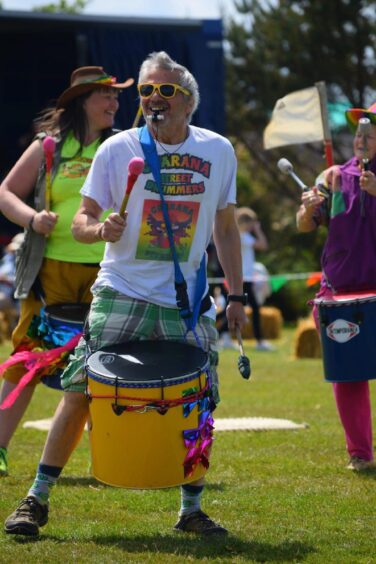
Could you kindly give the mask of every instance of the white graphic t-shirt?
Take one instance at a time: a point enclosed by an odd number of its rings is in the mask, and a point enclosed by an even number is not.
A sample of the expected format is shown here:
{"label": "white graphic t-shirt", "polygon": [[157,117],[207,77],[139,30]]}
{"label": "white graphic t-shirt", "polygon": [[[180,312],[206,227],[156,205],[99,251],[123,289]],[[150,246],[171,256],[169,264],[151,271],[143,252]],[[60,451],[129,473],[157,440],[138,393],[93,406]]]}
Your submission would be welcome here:
{"label": "white graphic t-shirt", "polygon": [[[157,152],[160,158],[162,185],[172,228],[175,246],[180,266],[187,283],[189,299],[193,303],[196,274],[212,233],[216,212],[236,202],[236,160],[233,148],[227,139],[213,132],[189,125],[189,135],[183,145],[157,145]],[[128,296],[166,307],[176,307],[174,283],[174,267],[163,217],[159,192],[147,162],[132,190],[127,207],[127,224],[120,242],[107,243],[99,274],[95,286],[108,286]],[[119,211],[127,184],[128,164],[133,157],[144,157],[136,128],[115,135],[103,143],[97,152],[81,193],[95,200],[103,210]]]}

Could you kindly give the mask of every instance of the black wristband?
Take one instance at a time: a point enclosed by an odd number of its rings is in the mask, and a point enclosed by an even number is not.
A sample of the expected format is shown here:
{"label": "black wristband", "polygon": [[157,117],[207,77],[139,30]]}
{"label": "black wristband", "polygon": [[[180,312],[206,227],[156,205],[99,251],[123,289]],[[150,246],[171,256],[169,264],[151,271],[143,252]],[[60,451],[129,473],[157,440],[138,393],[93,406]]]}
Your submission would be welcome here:
{"label": "black wristband", "polygon": [[231,302],[231,301],[235,302],[239,302],[246,306],[247,303],[247,298],[248,298],[247,294],[240,295],[232,294],[228,294],[227,299],[227,303]]}

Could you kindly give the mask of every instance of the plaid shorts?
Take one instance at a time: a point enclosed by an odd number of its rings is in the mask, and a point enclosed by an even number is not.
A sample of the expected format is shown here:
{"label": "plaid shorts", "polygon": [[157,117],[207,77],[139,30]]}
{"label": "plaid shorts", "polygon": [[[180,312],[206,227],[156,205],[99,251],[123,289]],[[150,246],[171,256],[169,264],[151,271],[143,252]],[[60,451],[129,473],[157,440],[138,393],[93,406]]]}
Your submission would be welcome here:
{"label": "plaid shorts", "polygon": [[[186,328],[177,309],[164,307],[128,297],[107,287],[100,287],[93,290],[94,295],[85,329],[86,340],[81,338],[62,376],[61,383],[64,390],[68,391],[85,392],[85,366],[88,355],[107,346],[137,340],[159,340],[184,341],[190,345],[198,346],[194,336],[191,331],[184,337],[186,333]],[[208,353],[213,390],[213,398],[217,404],[219,400],[217,368],[218,362],[217,341],[218,335],[215,325],[215,321],[206,316],[200,316],[195,329],[203,349]]]}

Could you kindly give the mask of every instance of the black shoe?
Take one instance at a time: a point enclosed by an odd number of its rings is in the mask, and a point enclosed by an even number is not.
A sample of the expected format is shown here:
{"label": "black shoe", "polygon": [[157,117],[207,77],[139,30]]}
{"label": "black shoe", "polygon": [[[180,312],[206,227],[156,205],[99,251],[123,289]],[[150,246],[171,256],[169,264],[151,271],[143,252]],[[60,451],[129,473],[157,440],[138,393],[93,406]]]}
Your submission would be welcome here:
{"label": "black shoe", "polygon": [[227,529],[217,524],[212,520],[206,514],[200,510],[183,516],[179,518],[179,521],[175,525],[173,529],[186,532],[191,532],[203,535],[208,535],[217,534],[224,535],[228,534]]}
{"label": "black shoe", "polygon": [[48,520],[48,505],[41,505],[34,497],[30,496],[21,501],[17,508],[6,520],[4,526],[5,533],[10,534],[26,535],[35,536],[39,534],[39,528],[45,525]]}

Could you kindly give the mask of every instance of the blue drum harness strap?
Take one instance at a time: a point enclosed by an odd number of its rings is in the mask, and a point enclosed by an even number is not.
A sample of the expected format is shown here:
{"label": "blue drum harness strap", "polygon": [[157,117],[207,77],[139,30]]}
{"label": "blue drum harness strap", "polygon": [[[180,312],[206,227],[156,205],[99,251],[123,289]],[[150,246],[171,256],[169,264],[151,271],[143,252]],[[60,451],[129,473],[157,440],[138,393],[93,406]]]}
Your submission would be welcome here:
{"label": "blue drum harness strap", "polygon": [[202,348],[200,341],[195,329],[200,312],[201,302],[204,296],[206,285],[206,260],[204,255],[201,260],[197,275],[193,310],[190,306],[187,290],[187,285],[180,267],[176,250],[167,206],[163,192],[160,170],[160,163],[154,140],[151,135],[147,127],[143,126],[139,130],[139,137],[145,158],[150,167],[159,191],[161,202],[162,211],[166,227],[171,252],[174,264],[175,280],[176,301],[179,312],[187,328],[186,335],[190,330],[194,334],[197,344]]}

